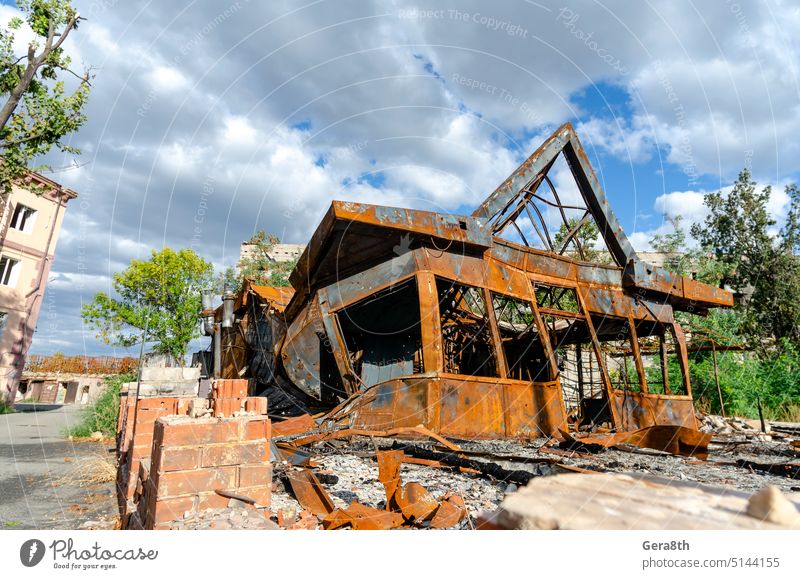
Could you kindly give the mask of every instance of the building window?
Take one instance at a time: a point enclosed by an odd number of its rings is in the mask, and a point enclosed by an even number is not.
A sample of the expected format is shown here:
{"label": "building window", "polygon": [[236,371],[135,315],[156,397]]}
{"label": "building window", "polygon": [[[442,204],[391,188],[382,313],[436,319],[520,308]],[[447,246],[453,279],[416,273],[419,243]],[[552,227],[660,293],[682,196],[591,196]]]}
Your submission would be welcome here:
{"label": "building window", "polygon": [[8,313],[6,312],[0,312],[0,339],[2,339],[7,324],[8,318]]}
{"label": "building window", "polygon": [[420,320],[420,307],[416,279],[412,278],[374,294],[339,311],[337,317],[349,356],[351,365],[362,383],[369,387],[392,379],[424,372]]}
{"label": "building window", "polygon": [[21,204],[17,204],[10,224],[11,228],[16,229],[25,233],[31,233],[33,229],[37,212],[33,209]]}
{"label": "building window", "polygon": [[20,261],[4,256],[0,260],[0,284],[7,286],[13,287],[16,285],[19,275],[20,265]]}

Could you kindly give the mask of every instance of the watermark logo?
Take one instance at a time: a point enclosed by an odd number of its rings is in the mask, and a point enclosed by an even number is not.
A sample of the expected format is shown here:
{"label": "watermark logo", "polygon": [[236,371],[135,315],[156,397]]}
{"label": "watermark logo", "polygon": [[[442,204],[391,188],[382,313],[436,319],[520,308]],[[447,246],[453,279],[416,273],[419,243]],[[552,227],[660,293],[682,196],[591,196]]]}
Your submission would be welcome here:
{"label": "watermark logo", "polygon": [[33,567],[39,564],[42,560],[45,554],[46,549],[44,544],[41,540],[35,539],[30,539],[23,543],[20,549],[20,559],[23,565],[27,567]]}

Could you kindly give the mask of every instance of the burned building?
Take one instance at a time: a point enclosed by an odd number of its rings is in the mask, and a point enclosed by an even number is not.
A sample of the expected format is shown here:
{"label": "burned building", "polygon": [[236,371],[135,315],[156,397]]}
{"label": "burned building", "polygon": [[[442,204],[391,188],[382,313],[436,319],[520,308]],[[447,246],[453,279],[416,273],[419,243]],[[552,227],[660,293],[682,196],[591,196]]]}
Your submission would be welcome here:
{"label": "burned building", "polygon": [[[246,286],[235,302],[236,319],[221,331],[215,375],[225,378],[249,377],[270,400],[270,412],[289,414],[325,410],[327,420],[359,429],[380,430],[421,425],[437,433],[458,438],[532,438],[603,422],[620,432],[658,425],[696,427],[685,336],[673,313],[679,310],[703,315],[709,308],[732,306],[732,294],[640,261],[617,220],[571,125],[563,125],[469,216],[334,201],[302,254],[290,280],[293,288]],[[572,174],[574,189],[558,192],[551,174],[559,163]]]}

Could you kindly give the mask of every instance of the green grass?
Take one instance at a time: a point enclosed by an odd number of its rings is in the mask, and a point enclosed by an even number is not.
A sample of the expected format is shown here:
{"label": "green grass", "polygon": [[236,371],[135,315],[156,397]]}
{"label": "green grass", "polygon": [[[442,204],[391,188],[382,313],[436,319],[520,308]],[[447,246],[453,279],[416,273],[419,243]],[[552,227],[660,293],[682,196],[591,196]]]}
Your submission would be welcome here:
{"label": "green grass", "polygon": [[0,400],[0,415],[5,414],[9,414],[14,412],[14,410],[13,406],[9,404],[5,401],[4,400]]}
{"label": "green grass", "polygon": [[18,521],[10,520],[12,521],[9,521],[5,522],[5,526],[8,527],[16,527],[21,525],[22,523]]}
{"label": "green grass", "polygon": [[83,410],[80,422],[66,431],[66,435],[80,438],[89,437],[95,432],[100,432],[106,436],[115,436],[119,409],[120,392],[122,384],[136,380],[133,375],[119,375],[106,378],[107,387],[94,403]]}

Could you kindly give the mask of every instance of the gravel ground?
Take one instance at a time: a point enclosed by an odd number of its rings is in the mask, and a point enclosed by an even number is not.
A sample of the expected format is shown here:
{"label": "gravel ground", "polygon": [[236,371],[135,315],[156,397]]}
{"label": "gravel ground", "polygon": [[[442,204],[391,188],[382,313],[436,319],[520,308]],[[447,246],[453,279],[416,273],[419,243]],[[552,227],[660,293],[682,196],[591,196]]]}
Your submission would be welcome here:
{"label": "gravel ground", "polygon": [[[791,495],[800,490],[800,482],[796,478],[737,465],[737,461],[749,461],[762,465],[800,462],[800,450],[790,445],[795,436],[776,432],[766,435],[740,421],[704,421],[704,430],[714,433],[707,461],[672,455],[654,450],[631,447],[602,449],[597,452],[561,450],[555,440],[541,439],[525,442],[506,440],[484,441],[455,441],[463,450],[457,455],[471,461],[471,467],[490,467],[492,475],[460,472],[453,469],[402,463],[401,483],[418,482],[438,499],[450,491],[461,496],[470,516],[454,527],[460,529],[474,528],[478,515],[496,509],[508,493],[515,492],[519,483],[532,477],[583,469],[592,471],[647,474],[666,479],[696,482],[751,494],[771,484]],[[380,509],[385,508],[386,493],[378,478],[376,450],[405,446],[407,455],[422,454],[422,458],[449,456],[453,454],[429,440],[403,441],[390,439],[354,437],[308,447],[317,477],[336,507],[344,509],[353,502]],[[217,529],[248,528],[255,529],[294,528],[310,529],[321,528],[319,520],[303,508],[294,497],[285,475],[290,466],[278,462],[274,470],[272,504],[270,509],[261,511],[234,504],[225,509],[211,510],[175,523],[175,529]]]}
{"label": "gravel ground", "polygon": [[[736,465],[736,461],[744,460],[764,464],[799,463],[800,451],[790,446],[792,435],[770,434],[725,430],[716,434],[710,446],[708,461],[672,455],[657,451],[632,447],[604,449],[598,453],[559,451],[554,443],[543,438],[528,442],[506,441],[456,441],[474,460],[495,462],[510,470],[531,470],[545,474],[565,472],[547,461],[594,471],[647,474],[668,479],[697,482],[727,489],[752,493],[772,484],[790,495],[800,491],[800,480],[776,473],[771,473]],[[389,448],[394,441],[376,438],[371,444],[357,439],[352,443],[338,442],[335,447],[315,448],[313,459],[320,466],[315,470],[322,475],[322,483],[337,507],[344,508],[354,500],[371,507],[384,508],[386,498],[382,484],[378,480],[378,470],[375,458],[375,444],[382,448]],[[467,529],[474,525],[478,513],[495,510],[506,494],[516,489],[516,484],[504,479],[412,464],[403,464],[401,470],[402,483],[417,482],[425,486],[436,498],[451,490],[463,498],[471,516],[457,527]],[[271,512],[281,512],[291,520],[303,509],[282,482],[281,469],[277,467]],[[428,443],[414,444],[419,447],[441,451]]]}

